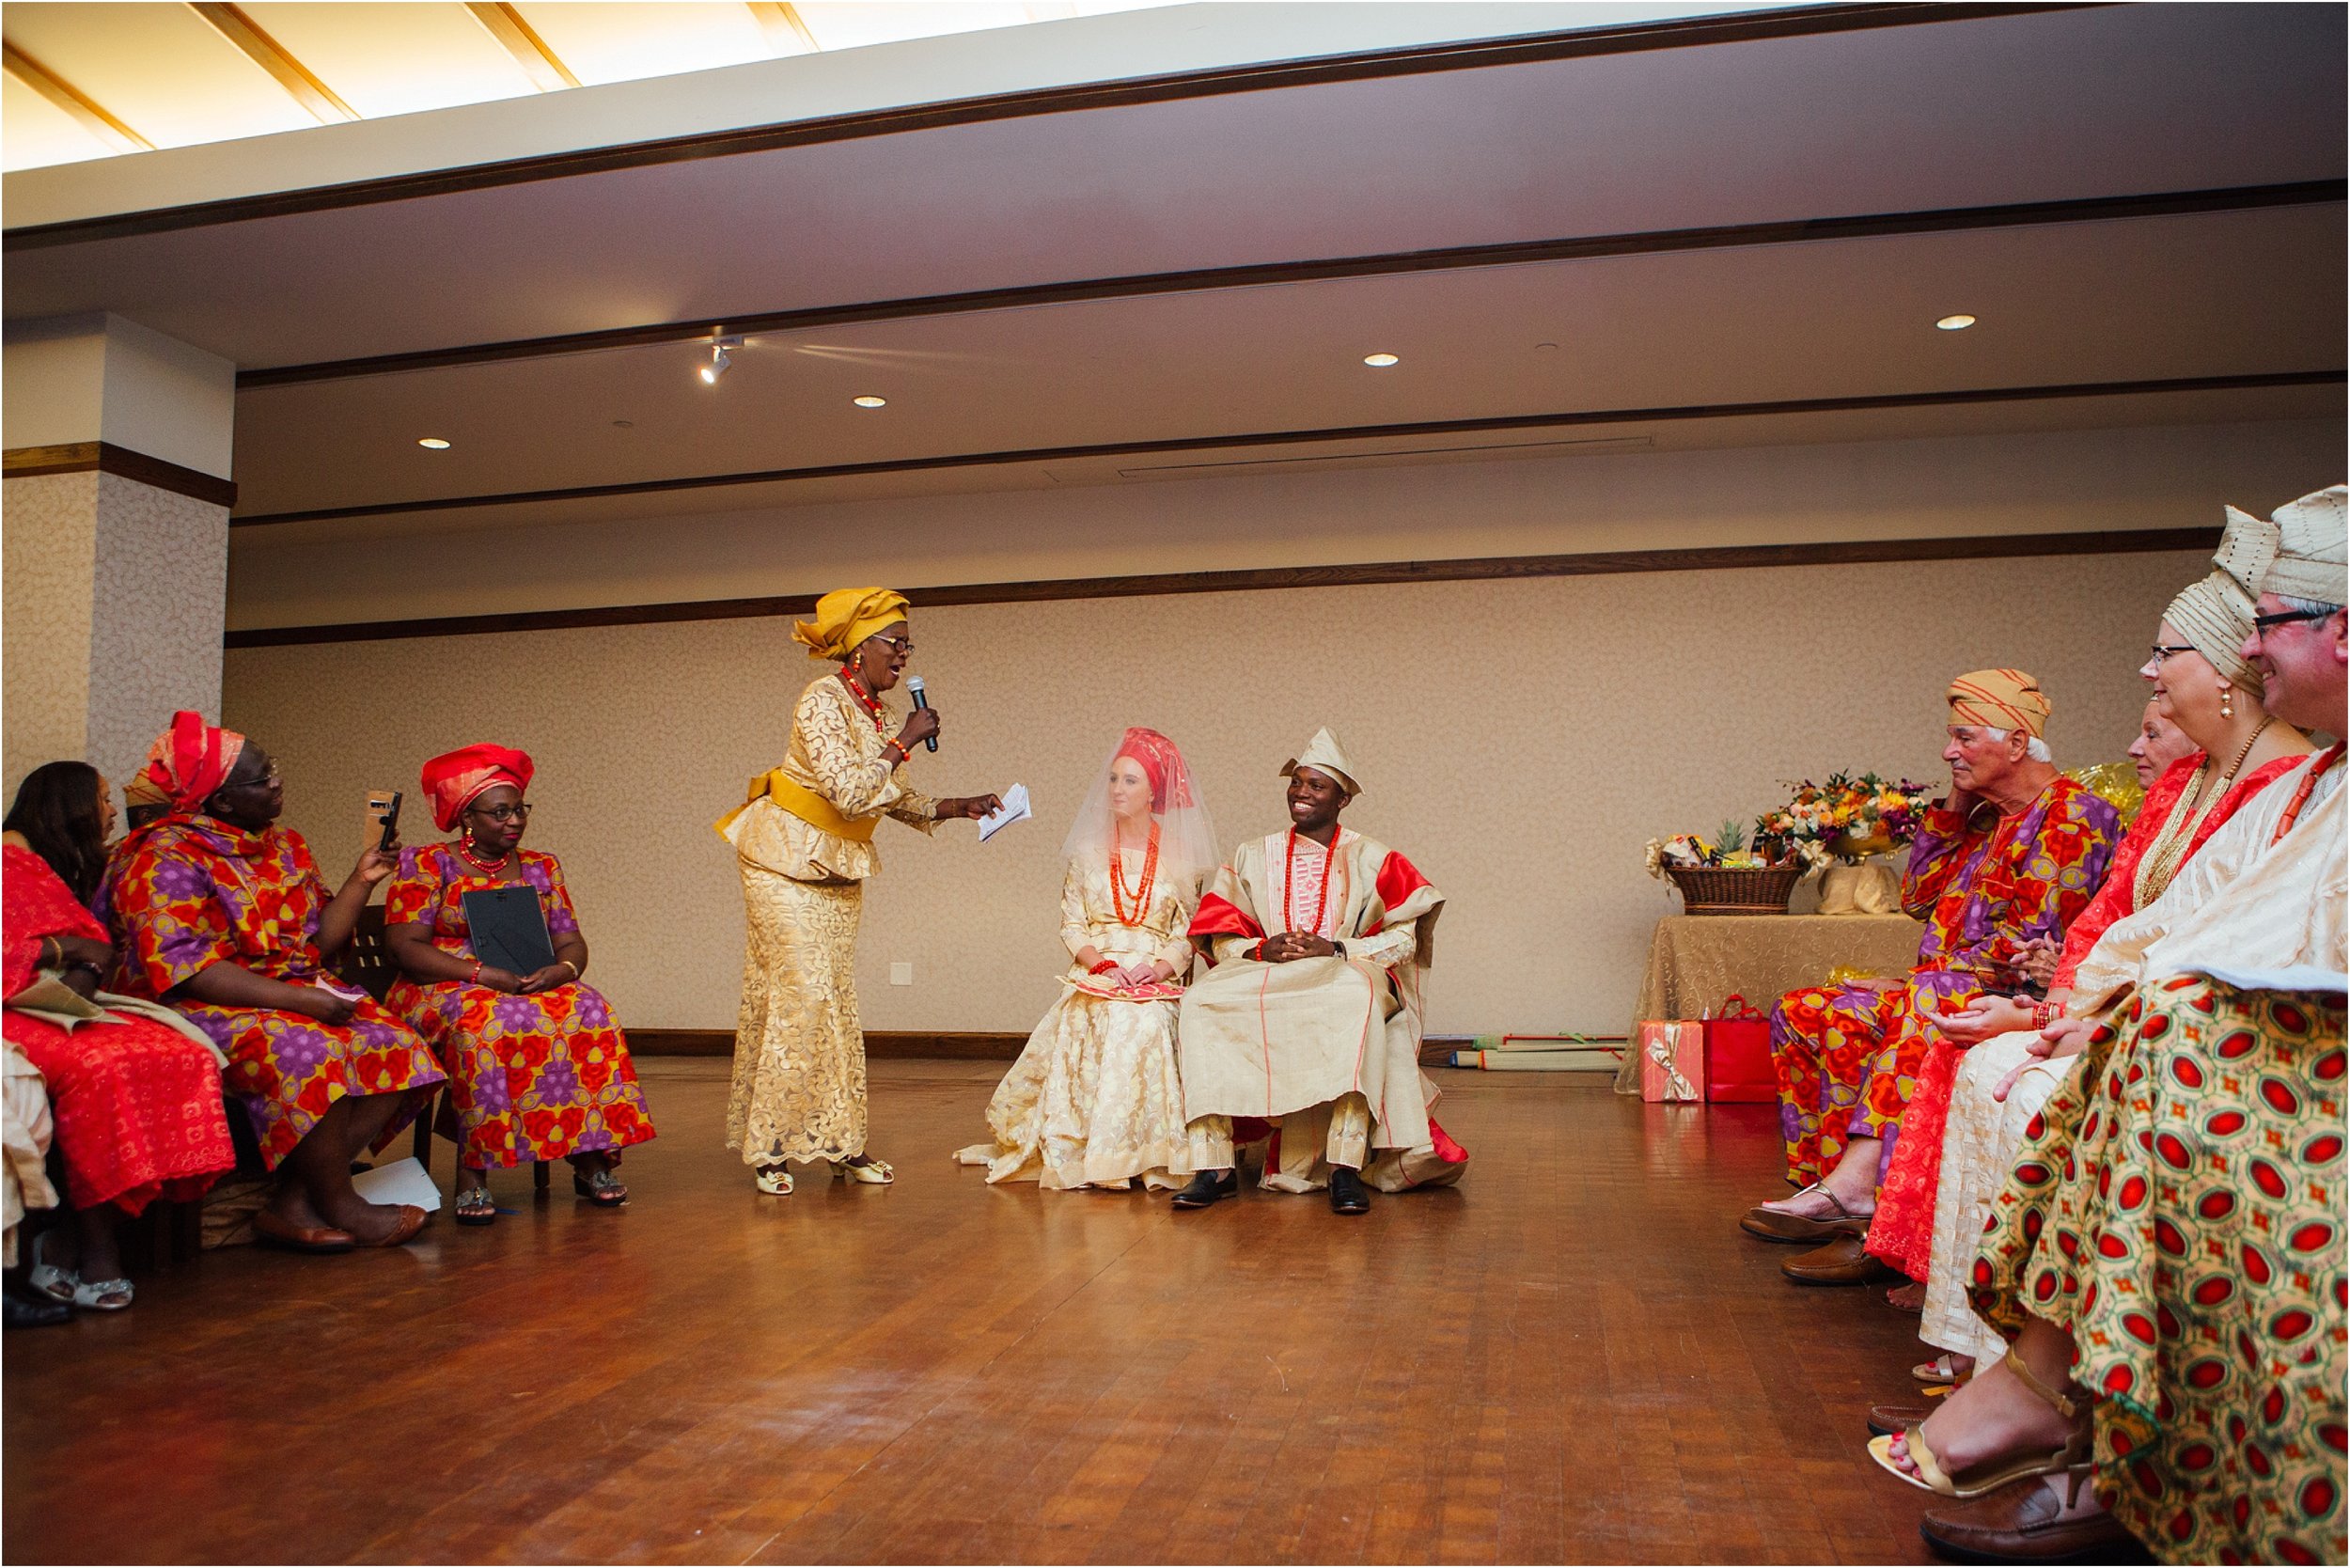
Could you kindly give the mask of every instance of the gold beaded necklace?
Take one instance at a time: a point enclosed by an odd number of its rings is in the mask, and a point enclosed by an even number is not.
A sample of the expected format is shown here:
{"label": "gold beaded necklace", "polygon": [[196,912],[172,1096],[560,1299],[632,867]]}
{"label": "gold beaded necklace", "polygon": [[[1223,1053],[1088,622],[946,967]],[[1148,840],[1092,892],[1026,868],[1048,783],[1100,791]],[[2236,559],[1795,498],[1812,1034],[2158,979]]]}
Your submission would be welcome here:
{"label": "gold beaded necklace", "polygon": [[2226,771],[2214,781],[2211,777],[2212,761],[2208,755],[2197,769],[2189,790],[2173,808],[2138,867],[2132,887],[2133,911],[2145,909],[2170,884],[2206,818],[2226,796],[2256,744],[2274,719],[2264,716]]}

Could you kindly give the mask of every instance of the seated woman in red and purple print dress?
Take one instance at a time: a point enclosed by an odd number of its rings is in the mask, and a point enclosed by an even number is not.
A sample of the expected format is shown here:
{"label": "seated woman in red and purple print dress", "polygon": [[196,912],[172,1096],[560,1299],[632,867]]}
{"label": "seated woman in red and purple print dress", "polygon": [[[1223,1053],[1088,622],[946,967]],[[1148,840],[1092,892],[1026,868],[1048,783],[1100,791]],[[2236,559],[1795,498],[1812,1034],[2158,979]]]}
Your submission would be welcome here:
{"label": "seated woman in red and purple print dress", "polygon": [[446,1077],[423,1042],[388,1011],[335,979],[326,962],[349,942],[374,886],[392,872],[394,855],[370,847],[337,893],[329,894],[302,836],[275,825],[285,805],[278,769],[260,746],[183,710],[153,748],[146,773],[169,794],[170,812],[128,838],[109,867],[100,898],[119,939],[126,993],[165,1002],[203,1028],[229,1058],[222,1079],[251,1113],[265,1165],[282,1179],[254,1224],[262,1238],[298,1251],[327,1252],[404,1244],[421,1230],[427,1215],[418,1206],[371,1204],[352,1188],[350,1164],[364,1149],[384,1147]]}
{"label": "seated woman in red and purple print dress", "polygon": [[[556,857],[519,847],[532,808],[523,797],[535,770],[526,753],[484,743],[427,761],[421,778],[440,830],[458,834],[452,841],[405,851],[387,895],[386,943],[401,973],[387,1000],[437,1050],[451,1074],[461,1152],[455,1217],[460,1224],[489,1225],[497,1214],[485,1184],[488,1169],[564,1157],[572,1165],[575,1192],[601,1207],[618,1207],[628,1196],[616,1172],[622,1149],[655,1136],[623,1037],[604,997],[581,979],[589,955]],[[463,896],[501,886],[527,886],[538,894],[556,962],[523,975],[485,964],[473,948]]]}

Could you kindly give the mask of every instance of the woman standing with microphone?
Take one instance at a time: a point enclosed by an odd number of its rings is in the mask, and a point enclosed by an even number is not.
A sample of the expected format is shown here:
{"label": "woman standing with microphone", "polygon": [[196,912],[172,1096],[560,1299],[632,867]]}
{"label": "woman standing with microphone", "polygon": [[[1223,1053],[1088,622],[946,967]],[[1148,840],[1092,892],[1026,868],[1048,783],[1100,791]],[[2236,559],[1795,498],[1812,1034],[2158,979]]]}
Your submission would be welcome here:
{"label": "woman standing with microphone", "polygon": [[793,636],[818,660],[839,660],[841,667],[812,682],[798,698],[785,762],[751,781],[746,803],[716,825],[736,851],[747,909],[746,959],[726,1142],[755,1168],[759,1191],[788,1195],[794,1185],[785,1162],[828,1161],[836,1177],[885,1185],[895,1173],[867,1152],[867,1074],[854,981],[854,951],[863,882],[880,868],[871,836],[884,814],[928,833],[938,821],[986,816],[1000,805],[995,794],[933,800],[912,790],[900,774],[915,747],[937,736],[938,714],[920,706],[901,722],[881,698],[900,682],[912,651],[903,596],[884,588],[837,589],[819,600],[813,622],[795,623]]}

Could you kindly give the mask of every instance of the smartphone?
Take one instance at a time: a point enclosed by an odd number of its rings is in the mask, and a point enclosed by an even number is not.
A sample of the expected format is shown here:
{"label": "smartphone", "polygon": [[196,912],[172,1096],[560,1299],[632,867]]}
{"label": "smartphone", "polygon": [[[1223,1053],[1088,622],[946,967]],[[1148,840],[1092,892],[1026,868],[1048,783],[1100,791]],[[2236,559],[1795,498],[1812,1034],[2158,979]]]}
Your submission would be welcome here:
{"label": "smartphone", "polygon": [[382,828],[376,848],[382,853],[390,853],[397,839],[398,820],[403,796],[402,792],[394,791],[381,812]]}

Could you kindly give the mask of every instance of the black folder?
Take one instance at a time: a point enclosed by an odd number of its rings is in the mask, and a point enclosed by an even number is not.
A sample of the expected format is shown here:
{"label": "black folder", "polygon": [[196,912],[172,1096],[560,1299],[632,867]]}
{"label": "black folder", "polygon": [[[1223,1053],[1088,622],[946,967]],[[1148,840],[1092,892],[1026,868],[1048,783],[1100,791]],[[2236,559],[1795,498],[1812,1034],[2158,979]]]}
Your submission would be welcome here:
{"label": "black folder", "polygon": [[469,891],[462,895],[475,954],[486,965],[506,969],[518,977],[525,977],[556,962],[537,889],[525,884]]}

